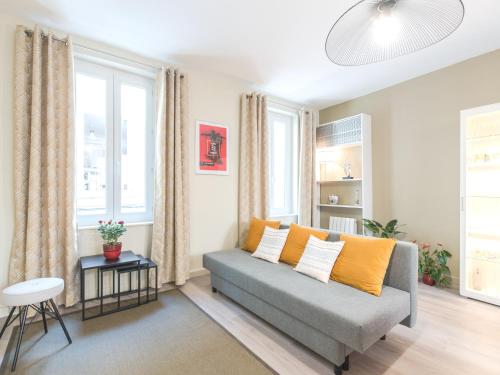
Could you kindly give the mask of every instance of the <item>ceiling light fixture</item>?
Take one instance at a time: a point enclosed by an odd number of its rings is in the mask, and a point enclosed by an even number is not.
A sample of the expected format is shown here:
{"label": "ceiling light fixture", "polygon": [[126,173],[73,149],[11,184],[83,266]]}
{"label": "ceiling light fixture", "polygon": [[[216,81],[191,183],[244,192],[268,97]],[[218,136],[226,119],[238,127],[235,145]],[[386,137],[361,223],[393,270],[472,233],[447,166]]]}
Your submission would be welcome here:
{"label": "ceiling light fixture", "polygon": [[369,64],[387,60],[417,51],[430,46],[442,40],[451,34],[459,27],[463,20],[465,11],[462,0],[361,0],[345,12],[335,23],[329,33],[325,45],[326,53],[330,60],[338,65],[347,66],[353,66]]}

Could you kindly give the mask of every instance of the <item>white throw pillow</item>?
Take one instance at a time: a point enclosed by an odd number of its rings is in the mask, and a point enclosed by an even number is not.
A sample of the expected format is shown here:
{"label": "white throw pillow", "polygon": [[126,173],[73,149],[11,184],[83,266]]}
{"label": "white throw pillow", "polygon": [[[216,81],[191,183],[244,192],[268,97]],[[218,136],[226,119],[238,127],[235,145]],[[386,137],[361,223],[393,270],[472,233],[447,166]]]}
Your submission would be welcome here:
{"label": "white throw pillow", "polygon": [[260,258],[268,261],[274,263],[278,263],[279,259],[288,235],[289,229],[274,229],[270,227],[266,226],[264,230],[264,233],[258,246],[256,250],[252,255],[254,257]]}
{"label": "white throw pillow", "polygon": [[341,241],[332,242],[330,241],[323,241],[311,235],[307,243],[302,256],[294,270],[326,283],[328,283],[329,278],[335,262],[343,247],[345,242]]}

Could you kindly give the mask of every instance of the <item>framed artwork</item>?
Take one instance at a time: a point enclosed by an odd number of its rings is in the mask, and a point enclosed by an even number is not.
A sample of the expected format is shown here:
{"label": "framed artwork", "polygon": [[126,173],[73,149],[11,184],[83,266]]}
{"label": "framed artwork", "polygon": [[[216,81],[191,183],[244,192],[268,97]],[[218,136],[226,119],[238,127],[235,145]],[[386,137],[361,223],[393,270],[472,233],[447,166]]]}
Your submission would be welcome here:
{"label": "framed artwork", "polygon": [[196,121],[196,143],[195,152],[196,168],[195,170],[197,174],[205,174],[228,175],[228,159],[227,159],[229,140],[229,129],[225,126],[204,121]]}

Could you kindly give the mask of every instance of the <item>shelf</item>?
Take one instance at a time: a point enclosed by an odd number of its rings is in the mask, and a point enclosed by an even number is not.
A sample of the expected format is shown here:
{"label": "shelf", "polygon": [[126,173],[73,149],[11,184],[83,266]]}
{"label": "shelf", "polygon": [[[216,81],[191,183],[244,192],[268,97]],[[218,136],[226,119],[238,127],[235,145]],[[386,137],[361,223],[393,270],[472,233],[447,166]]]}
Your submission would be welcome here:
{"label": "shelf", "polygon": [[328,204],[318,204],[318,207],[322,207],[337,208],[341,208],[358,209],[362,209],[363,207],[364,206],[356,205],[342,205],[336,204],[338,205]]}
{"label": "shelf", "polygon": [[500,168],[500,162],[498,161],[489,161],[487,162],[468,162],[466,166],[467,168],[468,169],[483,169]]}
{"label": "shelf", "polygon": [[473,256],[467,256],[466,259],[469,260],[486,262],[490,263],[499,264],[500,266],[500,257],[489,257],[475,256],[471,255]]}
{"label": "shelf", "polygon": [[360,182],[363,180],[360,178],[354,178],[352,179],[332,180],[317,181],[317,183],[322,184],[339,183],[347,183],[356,182]]}
{"label": "shelf", "polygon": [[470,137],[466,138],[466,141],[475,141],[488,140],[492,138],[494,139],[500,137],[500,134],[492,134],[490,135],[480,136]]}
{"label": "shelf", "polygon": [[500,234],[491,233],[487,233],[475,232],[470,231],[468,232],[467,233],[467,237],[471,237],[472,238],[485,240],[492,241],[499,241],[500,239]]}
{"label": "shelf", "polygon": [[466,198],[479,199],[500,199],[500,196],[486,195],[468,195],[470,196],[466,196]]}

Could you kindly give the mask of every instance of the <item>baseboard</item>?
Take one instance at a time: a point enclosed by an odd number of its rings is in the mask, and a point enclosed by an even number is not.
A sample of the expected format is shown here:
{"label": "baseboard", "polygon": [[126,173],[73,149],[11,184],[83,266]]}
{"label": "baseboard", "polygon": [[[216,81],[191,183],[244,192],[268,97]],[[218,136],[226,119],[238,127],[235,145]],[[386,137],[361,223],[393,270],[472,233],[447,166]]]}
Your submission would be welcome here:
{"label": "baseboard", "polygon": [[195,269],[190,271],[190,278],[191,278],[208,275],[209,273],[209,271],[207,269],[203,268],[198,268],[200,269]]}

